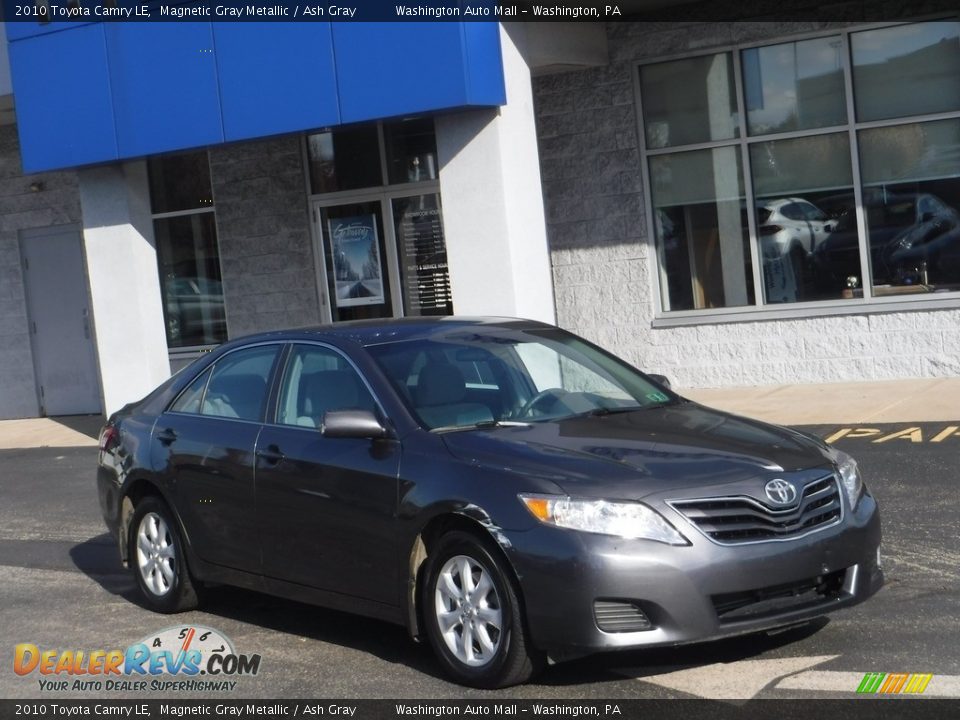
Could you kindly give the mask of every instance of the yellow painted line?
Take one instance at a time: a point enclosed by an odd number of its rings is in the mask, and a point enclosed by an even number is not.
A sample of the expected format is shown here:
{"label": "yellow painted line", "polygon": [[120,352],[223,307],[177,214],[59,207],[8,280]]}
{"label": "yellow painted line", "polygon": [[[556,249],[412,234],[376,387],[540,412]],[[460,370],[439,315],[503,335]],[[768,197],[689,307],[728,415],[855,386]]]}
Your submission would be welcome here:
{"label": "yellow painted line", "polygon": [[842,439],[858,439],[867,440],[872,443],[881,444],[897,440],[906,440],[914,444],[931,443],[941,443],[949,439],[960,439],[960,425],[949,425],[937,431],[932,429],[925,431],[931,435],[927,437],[923,428],[916,425],[912,425],[898,429],[884,429],[873,427],[865,427],[851,426],[838,428],[824,438],[825,442],[834,443]]}
{"label": "yellow painted line", "polygon": [[960,426],[949,426],[932,438],[930,442],[938,443],[953,435],[960,436]]}
{"label": "yellow painted line", "polygon": [[914,443],[923,443],[923,437],[921,427],[910,427],[889,434],[872,442],[879,444],[898,439],[908,439]]}

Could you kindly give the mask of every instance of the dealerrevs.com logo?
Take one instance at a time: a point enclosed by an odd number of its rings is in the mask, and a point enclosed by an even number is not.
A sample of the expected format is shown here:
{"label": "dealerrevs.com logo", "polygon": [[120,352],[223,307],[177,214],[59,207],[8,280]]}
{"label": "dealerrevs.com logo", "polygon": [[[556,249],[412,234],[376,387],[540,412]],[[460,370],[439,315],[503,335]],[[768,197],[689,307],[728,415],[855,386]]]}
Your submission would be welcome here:
{"label": "dealerrevs.com logo", "polygon": [[107,691],[130,692],[155,691],[233,691],[238,684],[237,677],[254,676],[259,672],[261,659],[260,654],[238,654],[227,637],[215,629],[199,626],[179,626],[169,628],[148,636],[124,649],[97,650],[43,649],[32,643],[19,643],[14,650],[14,672],[21,676],[39,675],[37,679],[40,691]]}

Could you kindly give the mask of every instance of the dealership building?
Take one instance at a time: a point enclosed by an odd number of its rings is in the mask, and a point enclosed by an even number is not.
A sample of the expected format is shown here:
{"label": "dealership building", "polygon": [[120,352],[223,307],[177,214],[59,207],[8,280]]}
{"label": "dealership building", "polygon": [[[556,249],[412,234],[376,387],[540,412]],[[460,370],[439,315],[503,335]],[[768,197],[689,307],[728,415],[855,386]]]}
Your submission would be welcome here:
{"label": "dealership building", "polygon": [[960,17],[952,3],[838,3],[833,18],[770,20],[771,3],[731,3],[724,22],[708,22],[697,2],[676,7],[662,20],[662,1],[625,3],[632,16],[612,23],[351,22],[6,22],[0,84],[0,419],[111,411],[139,397],[206,349],[249,332],[369,318],[454,314],[520,316],[559,324],[684,387],[892,379],[960,375]]}

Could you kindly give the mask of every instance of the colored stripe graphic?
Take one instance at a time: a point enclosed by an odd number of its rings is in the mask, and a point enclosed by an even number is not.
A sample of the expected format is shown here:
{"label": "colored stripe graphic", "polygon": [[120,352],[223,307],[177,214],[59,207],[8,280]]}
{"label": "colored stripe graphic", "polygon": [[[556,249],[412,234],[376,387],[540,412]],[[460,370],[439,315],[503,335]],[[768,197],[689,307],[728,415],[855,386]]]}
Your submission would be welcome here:
{"label": "colored stripe graphic", "polygon": [[934,676],[929,673],[889,673],[874,672],[866,673],[855,691],[862,694],[922,694]]}
{"label": "colored stripe graphic", "polygon": [[876,692],[886,674],[884,673],[866,673],[857,690],[858,693],[872,693]]}

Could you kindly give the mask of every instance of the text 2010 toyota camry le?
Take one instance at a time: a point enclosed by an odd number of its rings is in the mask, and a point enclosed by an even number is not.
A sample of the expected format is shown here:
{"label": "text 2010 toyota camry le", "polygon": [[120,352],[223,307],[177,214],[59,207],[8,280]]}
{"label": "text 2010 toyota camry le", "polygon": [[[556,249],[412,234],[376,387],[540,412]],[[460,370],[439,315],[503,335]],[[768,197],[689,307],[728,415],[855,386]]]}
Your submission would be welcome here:
{"label": "text 2010 toyota camry le", "polygon": [[429,640],[445,670],[461,683],[491,688],[524,681],[549,657],[559,659],[600,651],[699,641],[790,624],[859,603],[880,589],[880,524],[876,502],[863,485],[855,460],[812,436],[715,411],[689,401],[595,346],[555,327],[529,321],[447,318],[352,324],[257,335],[224,344],[110,419],[101,434],[98,481],[102,513],[149,606],[164,613],[193,608],[205,583],[232,584],[396,622]]}

